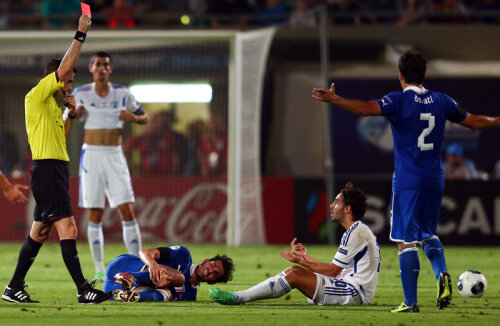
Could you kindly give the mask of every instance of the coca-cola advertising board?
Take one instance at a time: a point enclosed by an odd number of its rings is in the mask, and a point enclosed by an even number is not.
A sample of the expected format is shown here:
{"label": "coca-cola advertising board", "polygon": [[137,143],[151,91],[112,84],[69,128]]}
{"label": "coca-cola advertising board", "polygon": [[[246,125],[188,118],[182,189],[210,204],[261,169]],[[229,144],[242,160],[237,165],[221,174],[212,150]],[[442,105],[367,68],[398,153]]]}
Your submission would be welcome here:
{"label": "coca-cola advertising board", "polygon": [[[177,177],[140,177],[133,180],[135,196],[135,210],[144,242],[187,243],[226,243],[227,209],[227,187],[225,178]],[[267,243],[287,243],[292,239],[294,230],[294,178],[263,178],[262,183],[265,231]],[[0,227],[0,241],[24,241],[31,225],[35,202],[31,195],[29,205],[12,205],[2,196],[0,200],[0,208],[2,212],[2,227]],[[122,241],[122,229],[118,211],[107,206],[104,211],[103,226],[106,241]],[[71,177],[70,182],[70,195],[79,232],[79,240],[86,239],[88,216],[86,211],[78,207],[78,179]],[[29,179],[11,180],[18,183],[29,184]],[[49,240],[58,241],[57,234],[53,231]]]}

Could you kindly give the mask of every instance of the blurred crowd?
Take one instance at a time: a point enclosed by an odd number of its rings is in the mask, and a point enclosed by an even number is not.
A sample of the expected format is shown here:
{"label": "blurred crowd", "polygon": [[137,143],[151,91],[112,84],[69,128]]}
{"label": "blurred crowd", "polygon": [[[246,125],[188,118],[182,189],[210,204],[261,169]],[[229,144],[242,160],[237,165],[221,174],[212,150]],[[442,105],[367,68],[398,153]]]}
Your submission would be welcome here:
{"label": "blurred crowd", "polygon": [[[190,122],[182,132],[176,131],[174,127],[177,122],[175,110],[162,110],[151,115],[151,121],[146,130],[142,132],[132,134],[124,143],[123,150],[126,156],[131,174],[137,176],[227,176],[228,134],[226,124],[220,114],[211,113],[209,119],[197,119]],[[500,179],[500,158],[495,164],[491,171],[479,170],[471,159],[464,155],[465,149],[460,143],[454,142],[443,148],[443,167],[445,180],[479,180]],[[25,175],[31,168],[33,162],[29,150],[20,161],[20,154],[17,140],[14,134],[0,128],[0,169],[4,174],[19,177]]]}
{"label": "blurred crowd", "polygon": [[[134,133],[123,143],[123,150],[128,162],[129,169],[133,176],[201,176],[205,177],[216,176],[227,176],[227,170],[228,134],[226,124],[222,116],[211,112],[208,119],[197,119],[190,121],[182,131],[176,131],[177,119],[175,110],[162,110],[151,114],[151,119],[145,130],[141,132]],[[31,152],[28,150],[21,158],[21,153],[18,148],[19,144],[14,134],[0,126],[0,169],[6,175],[17,177],[28,175],[33,164]]]}
{"label": "blurred crowd", "polygon": [[227,171],[227,158],[228,142],[226,125],[219,114],[211,113],[209,120],[198,119],[190,122],[184,132],[175,131],[174,126],[177,121],[175,110],[165,110],[153,114],[147,130],[141,133],[134,134],[123,144],[123,150],[129,161],[129,167],[133,175],[150,176],[160,175],[181,176],[225,176]]}
{"label": "blurred crowd", "polygon": [[[154,0],[88,0],[92,9],[93,27],[126,29],[130,28],[155,27],[230,28],[244,28],[248,26],[265,26],[283,24],[293,27],[316,27],[319,21],[318,16],[321,11],[328,10],[328,23],[334,25],[385,24],[403,25],[429,23],[469,23],[496,24],[500,23],[500,0]],[[0,4],[0,28],[15,28],[24,29],[41,27],[49,29],[72,27],[80,12],[80,0],[2,0]]]}

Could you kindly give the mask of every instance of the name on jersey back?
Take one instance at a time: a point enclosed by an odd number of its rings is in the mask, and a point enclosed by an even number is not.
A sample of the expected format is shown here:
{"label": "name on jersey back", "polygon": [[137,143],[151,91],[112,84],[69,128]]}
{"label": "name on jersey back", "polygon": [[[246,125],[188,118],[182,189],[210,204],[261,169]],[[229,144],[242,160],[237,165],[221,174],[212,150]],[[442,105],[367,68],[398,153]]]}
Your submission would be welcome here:
{"label": "name on jersey back", "polygon": [[434,103],[432,96],[429,96],[423,99],[419,98],[416,94],[414,98],[415,102],[423,104],[429,104]]}

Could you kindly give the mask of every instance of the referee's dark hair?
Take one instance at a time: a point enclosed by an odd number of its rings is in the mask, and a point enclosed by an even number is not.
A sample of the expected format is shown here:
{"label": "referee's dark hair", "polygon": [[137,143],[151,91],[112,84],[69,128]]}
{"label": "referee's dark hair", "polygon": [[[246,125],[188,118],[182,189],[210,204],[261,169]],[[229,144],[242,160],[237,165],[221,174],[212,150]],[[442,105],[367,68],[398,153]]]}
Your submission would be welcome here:
{"label": "referee's dark hair", "polygon": [[[48,64],[46,66],[44,70],[43,77],[45,77],[58,69],[62,61],[62,59],[60,58],[52,58]],[[73,71],[76,75],[77,70],[73,68]]]}
{"label": "referee's dark hair", "polygon": [[361,189],[354,186],[351,182],[347,182],[344,188],[340,192],[343,196],[343,201],[345,206],[350,206],[353,216],[353,220],[357,221],[362,219],[366,211],[367,205],[367,198],[365,194]]}
{"label": "referee's dark hair", "polygon": [[92,55],[90,60],[90,64],[94,64],[93,63],[97,57],[102,58],[109,58],[109,61],[111,64],[112,60],[111,55],[108,53],[104,51],[98,51]]}
{"label": "referee's dark hair", "polygon": [[427,60],[422,53],[415,51],[407,51],[400,57],[398,65],[399,70],[403,76],[404,80],[407,84],[422,84],[425,77]]}

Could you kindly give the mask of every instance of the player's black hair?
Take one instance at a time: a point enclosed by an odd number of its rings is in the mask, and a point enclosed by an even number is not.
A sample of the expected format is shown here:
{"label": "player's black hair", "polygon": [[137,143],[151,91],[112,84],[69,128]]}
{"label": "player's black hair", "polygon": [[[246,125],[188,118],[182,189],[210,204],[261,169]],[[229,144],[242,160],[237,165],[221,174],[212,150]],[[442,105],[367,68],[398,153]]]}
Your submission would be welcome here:
{"label": "player's black hair", "polygon": [[218,278],[215,282],[221,282],[226,283],[231,280],[232,280],[232,275],[234,271],[234,264],[232,259],[225,255],[217,255],[207,260],[210,261],[214,261],[218,260],[221,261],[224,269],[224,275]]}
{"label": "player's black hair", "polygon": [[104,51],[98,51],[93,54],[90,61],[90,64],[93,64],[94,60],[98,57],[103,58],[109,58],[110,64],[112,61],[112,59],[110,54]]}
{"label": "player's black hair", "polygon": [[406,83],[411,84],[422,84],[425,77],[427,60],[422,53],[415,51],[407,51],[401,56],[399,60],[398,67]]}
{"label": "player's black hair", "polygon": [[367,198],[365,194],[361,189],[354,186],[351,182],[347,182],[344,188],[340,192],[343,196],[343,201],[345,206],[351,206],[353,216],[353,220],[357,221],[362,219],[366,211],[367,205]]}
{"label": "player's black hair", "polygon": [[[46,66],[43,73],[43,77],[45,77],[58,69],[62,61],[62,59],[60,58],[52,58]],[[73,68],[73,71],[76,75],[77,70]]]}

